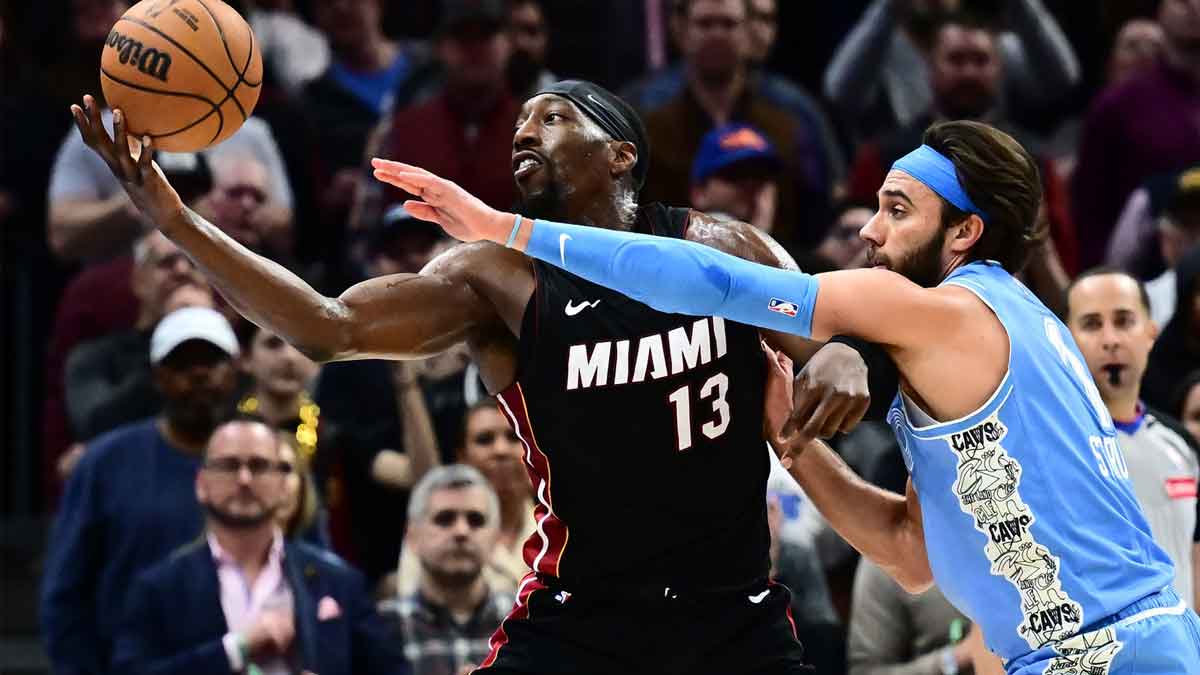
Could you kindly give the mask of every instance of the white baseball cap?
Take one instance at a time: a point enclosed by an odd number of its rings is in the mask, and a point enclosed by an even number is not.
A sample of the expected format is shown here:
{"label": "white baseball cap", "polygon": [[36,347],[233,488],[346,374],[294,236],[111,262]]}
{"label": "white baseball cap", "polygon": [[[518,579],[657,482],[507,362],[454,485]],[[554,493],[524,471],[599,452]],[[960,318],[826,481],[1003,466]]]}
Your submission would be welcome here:
{"label": "white baseball cap", "polygon": [[218,347],[232,357],[238,356],[240,352],[238,342],[233,330],[226,318],[218,312],[210,308],[202,307],[184,307],[173,312],[161,319],[151,336],[150,353],[150,360],[155,366],[182,343],[194,339],[203,340]]}

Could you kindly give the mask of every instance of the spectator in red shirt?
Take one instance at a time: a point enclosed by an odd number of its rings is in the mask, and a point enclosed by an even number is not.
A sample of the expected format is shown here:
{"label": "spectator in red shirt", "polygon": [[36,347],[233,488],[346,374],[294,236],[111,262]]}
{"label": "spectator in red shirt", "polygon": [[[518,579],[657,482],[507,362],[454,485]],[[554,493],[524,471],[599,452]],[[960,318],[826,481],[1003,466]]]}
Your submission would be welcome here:
{"label": "spectator in red shirt", "polygon": [[[520,105],[508,90],[506,73],[512,49],[510,37],[506,29],[508,15],[502,0],[447,0],[436,36],[435,53],[444,70],[444,88],[425,102],[397,112],[393,117],[382,148],[386,157],[426,168],[457,183],[494,208],[511,208],[517,197],[511,169],[512,133]],[[405,196],[394,189],[383,200],[385,204],[395,203]]]}

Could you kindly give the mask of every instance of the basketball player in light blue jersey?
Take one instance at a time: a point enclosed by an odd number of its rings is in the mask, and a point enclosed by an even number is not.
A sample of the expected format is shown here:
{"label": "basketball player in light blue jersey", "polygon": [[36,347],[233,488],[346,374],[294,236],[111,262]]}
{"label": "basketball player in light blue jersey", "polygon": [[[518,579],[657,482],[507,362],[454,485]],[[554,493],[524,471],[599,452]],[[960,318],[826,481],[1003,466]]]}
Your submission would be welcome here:
{"label": "basketball player in light blue jersey", "polygon": [[[1200,621],[1172,590],[1173,566],[1154,540],[1133,495],[1112,420],[1067,329],[1014,276],[1040,238],[1036,223],[1041,194],[1037,164],[1013,138],[981,123],[951,122],[930,127],[921,147],[896,162],[879,192],[879,211],[860,233],[872,247],[872,269],[810,275],[760,266],[690,242],[523,218],[492,210],[457,186],[415,167],[375,159],[376,177],[423,198],[405,205],[415,216],[436,222],[458,239],[499,242],[667,312],[717,316],[822,340],[838,334],[855,335],[885,346],[901,372],[902,384],[889,416],[911,475],[905,497],[862,482],[815,436],[832,434],[840,419],[819,430],[803,421],[815,417],[800,374],[794,411],[784,402],[771,417],[777,425],[793,414],[773,443],[813,501],[843,537],[913,592],[936,582],[947,597],[983,629],[989,648],[1003,659],[1008,673],[1026,675],[1149,673],[1200,673]],[[691,403],[699,429],[711,402],[702,398]],[[628,156],[630,143],[611,142],[609,152]]]}

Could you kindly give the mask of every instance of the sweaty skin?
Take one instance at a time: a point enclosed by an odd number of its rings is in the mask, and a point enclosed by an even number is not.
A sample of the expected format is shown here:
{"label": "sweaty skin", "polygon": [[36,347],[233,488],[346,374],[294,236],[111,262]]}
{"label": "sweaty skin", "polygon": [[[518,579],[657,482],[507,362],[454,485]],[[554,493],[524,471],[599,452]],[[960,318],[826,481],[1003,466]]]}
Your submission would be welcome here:
{"label": "sweaty skin", "polygon": [[[334,298],[321,295],[286,268],[243,247],[186,207],[154,162],[149,139],[130,142],[123,112],[114,110],[115,141],[100,124],[99,109],[93,98],[85,95],[83,106],[72,106],[73,117],[85,143],[102,157],[140,210],[187,253],[240,314],[279,335],[317,362],[368,358],[415,359],[432,356],[464,340],[490,392],[502,391],[515,379],[521,320],[535,285],[531,262],[522,254],[485,241],[457,246],[434,260],[418,274],[400,274],[366,280]],[[553,167],[572,179],[563,215],[579,221],[626,230],[615,180],[637,162],[633,144],[598,140],[583,128],[582,114],[567,100],[547,94],[527,102],[514,138],[514,169],[521,163],[517,156],[536,156],[545,168],[517,180],[523,194],[537,190],[537,181]],[[813,421],[813,429],[849,429],[860,420],[869,403],[864,362],[856,351],[838,343],[824,346],[792,336],[768,335],[767,340],[799,361],[815,366],[811,392],[829,403]],[[687,238],[765,264],[795,270],[792,259],[769,237],[744,224],[717,222],[695,213]]]}
{"label": "sweaty skin", "polygon": [[[536,227],[547,227],[543,241],[587,240],[604,254],[577,256],[573,271],[601,284],[638,293],[647,278],[663,279],[647,273],[655,261],[644,256],[647,275],[610,275],[610,262],[621,244],[657,246],[656,255],[670,258],[675,271],[687,277],[694,294],[670,293],[674,300],[658,302],[654,293],[642,293],[645,302],[666,311],[688,312],[687,306],[720,307],[733,293],[724,272],[734,269],[755,277],[756,309],[766,325],[768,288],[817,287],[807,320],[794,323],[798,331],[818,335],[851,334],[883,345],[902,373],[902,389],[936,419],[948,420],[965,415],[986,401],[1006,373],[1009,338],[996,315],[971,291],[953,286],[926,288],[907,277],[942,279],[962,263],[983,232],[983,220],[974,214],[949,229],[941,227],[941,197],[917,180],[900,171],[891,171],[879,193],[880,208],[861,233],[872,245],[872,261],[884,269],[852,270],[812,276],[757,267],[681,242],[631,234],[594,236],[585,228],[544,220],[528,223],[488,207],[455,184],[417,167],[375,158],[375,176],[422,199],[404,204],[413,216],[437,223],[459,240],[510,242],[514,249],[526,251]],[[903,497],[863,482],[828,446],[812,440],[810,417],[822,417],[825,401],[816,402],[801,389],[775,408],[784,413],[766,421],[768,437],[802,487],[840,535],[874,561],[910,592],[918,592],[932,584],[919,499],[910,478]],[[791,363],[775,362],[771,377],[786,379]],[[567,265],[545,249],[536,256],[552,264]],[[719,309],[748,316],[740,306]]]}

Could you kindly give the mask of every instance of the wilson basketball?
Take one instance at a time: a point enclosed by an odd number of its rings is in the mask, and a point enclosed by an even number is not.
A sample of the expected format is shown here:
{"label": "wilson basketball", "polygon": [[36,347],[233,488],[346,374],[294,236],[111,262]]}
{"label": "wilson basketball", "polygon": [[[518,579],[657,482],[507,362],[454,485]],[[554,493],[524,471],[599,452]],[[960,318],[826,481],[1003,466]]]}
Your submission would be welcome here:
{"label": "wilson basketball", "polygon": [[123,110],[131,136],[149,135],[158,149],[179,152],[194,152],[225,140],[245,122],[259,99],[263,73],[262,57],[251,28],[235,10],[220,0],[143,0],[129,9],[113,27],[105,43],[101,60],[101,85],[109,107]]}

